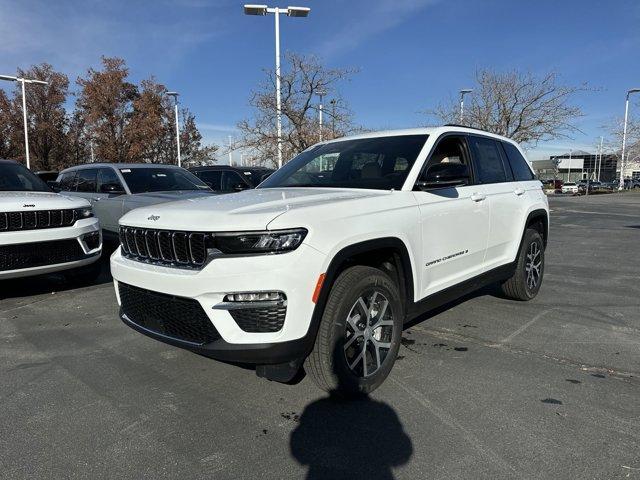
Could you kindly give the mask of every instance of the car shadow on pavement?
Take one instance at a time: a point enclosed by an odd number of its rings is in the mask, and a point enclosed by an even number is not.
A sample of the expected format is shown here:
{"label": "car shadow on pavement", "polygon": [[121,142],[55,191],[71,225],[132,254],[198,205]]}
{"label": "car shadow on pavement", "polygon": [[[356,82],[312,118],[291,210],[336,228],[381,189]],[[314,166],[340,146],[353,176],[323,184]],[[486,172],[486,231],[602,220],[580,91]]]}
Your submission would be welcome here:
{"label": "car shadow on pavement", "polygon": [[74,289],[104,284],[112,282],[109,263],[110,252],[105,251],[99,260],[101,267],[101,272],[97,279],[90,282],[85,282],[71,281],[66,278],[63,272],[36,276],[4,280],[0,281],[0,300],[25,297],[55,292],[61,292]]}
{"label": "car shadow on pavement", "polygon": [[400,466],[408,462],[413,452],[411,439],[405,432],[396,412],[386,403],[364,396],[355,400],[343,400],[330,396],[316,401],[307,406],[299,418],[299,424],[290,436],[290,448],[293,456],[300,464],[308,466],[307,480],[330,479],[394,479],[392,468]]}

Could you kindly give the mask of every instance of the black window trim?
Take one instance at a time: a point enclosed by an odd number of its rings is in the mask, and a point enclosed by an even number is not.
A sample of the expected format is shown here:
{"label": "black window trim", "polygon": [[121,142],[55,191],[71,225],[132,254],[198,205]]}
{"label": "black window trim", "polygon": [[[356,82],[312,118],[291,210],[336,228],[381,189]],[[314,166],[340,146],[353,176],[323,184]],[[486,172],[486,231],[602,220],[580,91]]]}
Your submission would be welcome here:
{"label": "black window trim", "polygon": [[[470,181],[466,186],[477,185],[476,180],[476,172],[474,158],[472,154],[468,139],[469,135],[467,132],[448,131],[439,135],[434,142],[427,157],[420,168],[418,175],[412,189],[415,191],[423,191],[416,187],[417,183],[426,171],[427,166],[435,151],[440,141],[447,137],[455,136],[463,138],[464,142],[463,147],[465,149],[469,162],[469,167]],[[450,187],[441,187],[444,188],[452,188]]]}

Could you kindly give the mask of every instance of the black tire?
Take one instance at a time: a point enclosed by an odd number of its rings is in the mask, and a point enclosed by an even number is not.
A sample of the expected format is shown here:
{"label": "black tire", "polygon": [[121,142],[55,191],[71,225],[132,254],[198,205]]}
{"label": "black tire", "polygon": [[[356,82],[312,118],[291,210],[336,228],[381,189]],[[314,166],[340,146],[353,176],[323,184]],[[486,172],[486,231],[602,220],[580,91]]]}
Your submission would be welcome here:
{"label": "black tire", "polygon": [[85,285],[94,283],[100,275],[102,270],[102,261],[99,259],[90,264],[64,272],[64,274],[66,281],[75,285]]}
{"label": "black tire", "polygon": [[[378,269],[366,266],[355,266],[347,269],[340,274],[331,288],[319,327],[313,351],[305,361],[305,371],[320,388],[330,393],[345,397],[350,397],[370,393],[383,383],[390,372],[397,357],[401,339],[404,314],[403,304],[398,287],[387,274]],[[354,311],[364,312],[361,299],[369,309],[366,317],[368,326],[356,331],[353,327],[354,319],[363,317]],[[356,356],[354,370],[349,365],[347,357],[354,352],[359,352]],[[380,321],[385,325],[374,329],[370,328]],[[357,358],[364,352],[364,359],[358,363]],[[389,344],[389,348],[382,347],[383,344]]]}
{"label": "black tire", "polygon": [[[517,265],[515,271],[511,277],[501,284],[501,289],[503,294],[508,298],[523,301],[528,301],[536,297],[543,281],[544,271],[544,243],[542,237],[538,231],[530,228],[527,228],[524,234],[517,259]],[[536,268],[531,269],[529,257],[534,256],[534,265],[538,264],[537,270],[538,274],[536,275]]]}

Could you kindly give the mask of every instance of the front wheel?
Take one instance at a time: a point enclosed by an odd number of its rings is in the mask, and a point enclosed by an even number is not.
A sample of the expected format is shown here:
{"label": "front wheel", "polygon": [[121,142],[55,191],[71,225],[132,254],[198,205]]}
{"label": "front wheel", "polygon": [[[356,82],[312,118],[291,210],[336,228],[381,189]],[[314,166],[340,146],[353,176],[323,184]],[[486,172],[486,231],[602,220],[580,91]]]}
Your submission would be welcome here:
{"label": "front wheel", "polygon": [[532,299],[537,295],[543,281],[544,269],[544,243],[542,237],[538,231],[530,228],[525,231],[516,263],[516,268],[512,276],[501,285],[502,292],[507,297],[516,300],[527,301]]}
{"label": "front wheel", "polygon": [[375,268],[364,266],[353,266],[341,273],[333,285],[322,317],[313,351],[305,362],[305,369],[316,384],[325,391],[343,396],[350,396],[370,393],[383,383],[393,367],[400,345],[404,312],[398,287],[388,275]]}

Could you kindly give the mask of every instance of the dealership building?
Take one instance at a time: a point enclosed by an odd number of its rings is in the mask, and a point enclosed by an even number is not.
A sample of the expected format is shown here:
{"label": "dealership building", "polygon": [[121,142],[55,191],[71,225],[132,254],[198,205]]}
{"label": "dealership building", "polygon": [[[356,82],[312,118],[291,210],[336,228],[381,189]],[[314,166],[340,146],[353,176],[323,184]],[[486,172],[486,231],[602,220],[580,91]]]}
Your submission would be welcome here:
{"label": "dealership building", "polygon": [[[610,154],[597,155],[582,151],[573,151],[573,152],[560,155],[552,156],[547,160],[532,161],[532,165],[537,177],[541,180],[561,179],[565,182],[574,182],[584,179],[597,180],[605,182],[609,182],[614,180],[619,177],[618,156]],[[627,172],[625,167],[625,174],[631,175],[632,172]],[[557,163],[557,175],[555,168]]]}

